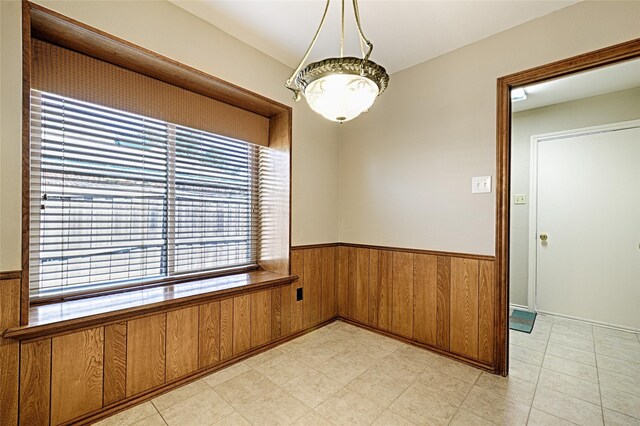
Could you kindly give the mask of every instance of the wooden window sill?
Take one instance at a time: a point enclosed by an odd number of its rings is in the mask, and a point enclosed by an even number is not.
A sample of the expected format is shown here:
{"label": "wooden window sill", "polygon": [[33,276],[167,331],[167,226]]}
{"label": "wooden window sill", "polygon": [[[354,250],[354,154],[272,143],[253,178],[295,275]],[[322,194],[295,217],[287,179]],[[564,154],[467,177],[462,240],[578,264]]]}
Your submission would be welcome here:
{"label": "wooden window sill", "polygon": [[245,293],[288,284],[294,281],[298,277],[266,271],[256,271],[186,282],[83,299],[65,301],[43,305],[32,306],[29,311],[29,325],[6,329],[2,337],[20,340],[33,339],[116,322],[135,317],[229,297]]}

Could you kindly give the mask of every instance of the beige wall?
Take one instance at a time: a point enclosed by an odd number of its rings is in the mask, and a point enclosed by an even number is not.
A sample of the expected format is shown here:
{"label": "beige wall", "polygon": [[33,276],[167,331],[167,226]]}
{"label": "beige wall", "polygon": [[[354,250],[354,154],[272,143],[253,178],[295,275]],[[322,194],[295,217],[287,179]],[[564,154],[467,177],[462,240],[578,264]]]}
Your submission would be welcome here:
{"label": "beige wall", "polygon": [[[164,1],[55,1],[37,0],[36,2],[85,23],[286,104],[293,105],[290,94],[282,85],[291,73],[291,69],[172,4]],[[338,125],[320,119],[302,103],[294,106],[293,145],[292,242],[296,245],[337,241]],[[20,2],[2,0],[1,4],[2,16],[1,36],[2,44],[1,67],[2,85],[1,90],[0,179],[0,271],[20,269],[20,156],[21,67]]]}
{"label": "beige wall", "polygon": [[494,254],[495,194],[471,194],[471,176],[495,175],[496,79],[501,76],[631,39],[640,37],[640,2],[582,2],[392,75],[388,90],[370,112],[342,127],[340,147],[339,239],[344,242],[359,243],[485,254]]}
{"label": "beige wall", "polygon": [[[617,92],[515,113],[512,118],[512,164],[511,189],[510,272],[510,303],[526,306],[528,302],[529,234],[530,144],[531,136],[542,134],[640,119],[640,88]],[[527,205],[513,205],[513,194],[527,194]]]}

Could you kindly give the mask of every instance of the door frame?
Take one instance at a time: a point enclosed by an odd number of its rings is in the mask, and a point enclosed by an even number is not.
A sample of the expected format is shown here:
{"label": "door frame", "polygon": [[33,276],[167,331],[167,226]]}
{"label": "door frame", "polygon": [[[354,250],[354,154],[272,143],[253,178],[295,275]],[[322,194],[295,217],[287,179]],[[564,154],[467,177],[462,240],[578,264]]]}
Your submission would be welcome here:
{"label": "door frame", "polygon": [[537,263],[538,231],[537,227],[538,199],[537,195],[538,187],[538,144],[543,141],[589,135],[636,128],[640,127],[640,119],[611,123],[607,124],[534,135],[530,137],[530,167],[529,212],[529,227],[528,231],[529,237],[528,244],[529,250],[528,291],[528,308],[531,312],[536,311],[537,283]]}
{"label": "door frame", "polygon": [[508,328],[509,306],[509,250],[510,200],[511,112],[510,89],[528,85],[611,64],[640,57],[640,37],[626,42],[505,76],[497,78],[496,164],[496,213],[495,242],[496,264],[495,268],[497,293],[495,325],[496,335],[494,353],[496,373],[506,376],[508,372],[509,333]]}

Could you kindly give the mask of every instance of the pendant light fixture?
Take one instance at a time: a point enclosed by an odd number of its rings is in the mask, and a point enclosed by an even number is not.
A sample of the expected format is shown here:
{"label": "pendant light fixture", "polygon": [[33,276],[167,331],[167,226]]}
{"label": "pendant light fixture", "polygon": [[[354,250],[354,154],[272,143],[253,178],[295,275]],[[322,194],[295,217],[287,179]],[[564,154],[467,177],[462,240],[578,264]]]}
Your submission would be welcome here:
{"label": "pendant light fixture", "polygon": [[389,81],[389,77],[385,69],[369,59],[374,45],[364,36],[361,25],[357,0],[353,0],[354,17],[360,43],[362,58],[344,56],[344,38],[345,0],[341,0],[341,26],[340,57],[329,58],[309,64],[303,70],[303,65],[308,58],[323,27],[331,0],[327,0],[323,15],[319,26],[306,52],[297,68],[286,82],[285,87],[294,92],[294,101],[299,101],[303,95],[312,109],[329,120],[341,123],[355,118],[370,108],[376,100],[377,96],[385,90]]}

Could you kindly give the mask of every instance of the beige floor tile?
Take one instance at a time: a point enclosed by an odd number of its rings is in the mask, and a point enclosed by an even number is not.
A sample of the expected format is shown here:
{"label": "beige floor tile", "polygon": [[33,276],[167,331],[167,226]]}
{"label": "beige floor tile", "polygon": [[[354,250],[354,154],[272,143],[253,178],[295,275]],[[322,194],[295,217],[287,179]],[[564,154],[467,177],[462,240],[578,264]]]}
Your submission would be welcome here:
{"label": "beige floor tile", "polygon": [[604,334],[594,333],[594,342],[596,345],[600,344],[609,345],[620,346],[631,349],[638,348],[640,345],[640,343],[634,334],[628,333],[630,337],[625,337],[618,335]]}
{"label": "beige floor tile", "polygon": [[457,407],[434,395],[420,391],[412,386],[399,396],[390,406],[390,410],[399,415],[417,424],[440,425],[447,425],[453,418],[457,411]]}
{"label": "beige floor tile", "polygon": [[343,387],[343,385],[314,370],[308,372],[297,377],[281,386],[285,390],[312,408],[318,405],[334,393]]}
{"label": "beige floor tile", "polygon": [[455,415],[453,419],[450,424],[450,426],[490,426],[494,424],[468,411],[460,409]]}
{"label": "beige floor tile", "polygon": [[532,408],[529,415],[528,426],[571,426],[576,424],[557,417],[535,408]]}
{"label": "beige floor tile", "polygon": [[596,366],[596,357],[594,352],[586,351],[566,346],[556,343],[550,343],[547,348],[546,353],[557,357],[593,366]]}
{"label": "beige floor tile", "polygon": [[165,426],[167,425],[162,416],[158,413],[156,413],[144,419],[143,419],[131,424],[131,426]]}
{"label": "beige floor tile", "polygon": [[529,406],[502,397],[497,393],[474,386],[467,397],[462,406],[463,409],[494,423],[502,425],[525,425],[529,412]]}
{"label": "beige floor tile", "polygon": [[606,336],[610,336],[623,339],[633,340],[637,340],[638,334],[630,332],[609,328],[608,327],[594,326],[593,329],[595,338],[599,335]]}
{"label": "beige floor tile", "polygon": [[393,412],[389,410],[385,410],[372,424],[374,426],[415,426],[415,423],[412,422]]}
{"label": "beige floor tile", "polygon": [[546,337],[543,339],[532,339],[530,335],[520,332],[511,330],[510,335],[510,344],[520,346],[528,349],[535,350],[540,352],[544,352],[548,342]]}
{"label": "beige floor tile", "polygon": [[539,375],[541,368],[537,366],[530,364],[517,360],[511,360],[509,364],[509,375],[513,377],[533,383],[537,383]]}
{"label": "beige floor tile", "polygon": [[[251,423],[236,411],[234,409],[233,413],[218,421],[213,424],[213,426],[251,426]],[[188,425],[183,425],[186,426]]]}
{"label": "beige floor tile", "polygon": [[393,364],[398,364],[402,366],[405,371],[414,374],[419,374],[435,362],[439,362],[440,356],[425,349],[410,345],[406,345],[384,358],[386,360]]}
{"label": "beige floor tile", "polygon": [[602,369],[616,372],[640,379],[640,363],[636,363],[622,360],[604,355],[600,354],[597,354],[598,369]]}
{"label": "beige floor tile", "polygon": [[581,328],[583,327],[577,328],[572,326],[568,326],[561,324],[555,324],[554,322],[552,329],[552,333],[559,334],[566,336],[574,337],[590,341],[593,341],[593,331],[591,327]]}
{"label": "beige floor tile", "polygon": [[254,367],[265,362],[275,358],[283,354],[283,352],[277,348],[273,348],[251,357],[245,360],[244,363],[249,367]]}
{"label": "beige floor tile", "polygon": [[234,408],[253,425],[290,425],[312,409],[302,402],[280,388],[276,389],[256,399],[251,399],[241,402],[233,404]]}
{"label": "beige floor tile", "polygon": [[538,387],[543,387],[549,389],[577,398],[597,405],[601,405],[599,385],[594,383],[571,376],[542,368],[538,383]]}
{"label": "beige floor tile", "polygon": [[390,404],[403,392],[409,387],[409,383],[401,380],[397,380],[382,371],[375,368],[370,368],[347,385],[347,388],[360,394],[384,408]]}
{"label": "beige floor tile", "polygon": [[333,424],[314,410],[311,410],[303,416],[293,423],[293,425],[298,426],[332,426]]}
{"label": "beige floor tile", "polygon": [[158,413],[158,412],[151,402],[145,402],[114,415],[95,424],[101,426],[127,426],[139,421],[147,418]]}
{"label": "beige floor tile", "polygon": [[370,425],[382,413],[383,408],[356,392],[343,388],[335,394],[330,397],[316,408],[316,411],[335,425]]}
{"label": "beige floor tile", "polygon": [[316,366],[315,369],[341,384],[346,385],[365,371],[366,371],[368,367],[355,361],[350,362],[341,360],[334,358],[332,358]]}
{"label": "beige floor tile", "polygon": [[536,385],[533,383],[516,378],[511,376],[505,377],[500,376],[489,373],[483,372],[475,385],[486,390],[492,391],[504,398],[528,405],[531,405],[535,393]]}
{"label": "beige floor tile", "polygon": [[190,426],[208,426],[220,420],[233,413],[233,408],[219,395],[214,391],[209,389],[199,394],[172,406],[161,412],[162,416],[169,426],[183,426],[188,424]]}
{"label": "beige floor tile", "polygon": [[587,340],[575,337],[563,335],[558,333],[554,333],[552,332],[549,339],[549,344],[559,344],[570,347],[590,352],[594,352],[594,344],[592,340]]}
{"label": "beige floor tile", "polygon": [[482,371],[458,361],[440,356],[434,356],[428,366],[452,377],[466,382],[472,384],[476,382]]}
{"label": "beige floor tile", "polygon": [[596,367],[557,357],[546,353],[543,364],[543,368],[561,373],[594,383],[598,383],[598,376]]}
{"label": "beige floor tile", "polygon": [[234,364],[203,378],[203,379],[209,386],[213,387],[248,371],[250,371],[250,367],[249,367],[243,362],[239,362],[241,363]]}
{"label": "beige floor tile", "polygon": [[382,358],[389,354],[383,351],[371,351],[369,347],[363,345],[358,343],[355,343],[345,350],[335,355],[333,358],[344,362],[353,363],[357,363],[365,365],[369,367],[377,363]]}
{"label": "beige floor tile", "polygon": [[640,396],[640,378],[636,378],[631,376],[602,369],[598,371],[600,385],[608,387],[617,390],[630,393],[635,395]]}
{"label": "beige floor tile", "polygon": [[413,383],[418,377],[424,369],[423,367],[419,367],[413,364],[411,360],[407,360],[405,356],[398,353],[399,352],[395,352],[383,358],[379,362],[370,368],[380,371],[396,380],[409,384]]}
{"label": "beige floor tile", "polygon": [[600,406],[545,388],[538,387],[533,403],[533,407],[555,416],[584,426],[593,425],[603,425],[602,410]]}
{"label": "beige floor tile", "polygon": [[610,410],[605,408],[604,410],[605,426],[640,426],[640,420],[627,415]]}
{"label": "beige floor tile", "polygon": [[214,387],[214,390],[220,394],[225,400],[231,403],[240,402],[249,399],[254,400],[265,394],[274,390],[277,385],[256,371],[251,370],[224,382]]}
{"label": "beige floor tile", "polygon": [[302,345],[291,352],[288,355],[293,358],[298,362],[312,368],[321,363],[335,356],[338,352],[330,348],[325,347],[320,343]]}
{"label": "beige floor tile", "polygon": [[428,368],[421,374],[412,386],[421,392],[435,395],[449,403],[456,406],[460,406],[473,385],[467,382],[455,378],[434,369]]}
{"label": "beige floor tile", "polygon": [[602,404],[606,408],[640,419],[640,396],[624,392],[601,385]]}
{"label": "beige floor tile", "polygon": [[270,380],[279,385],[286,383],[297,377],[310,371],[310,368],[299,362],[290,355],[283,354],[254,367],[255,370],[266,377]]}
{"label": "beige floor tile", "polygon": [[[541,352],[516,345],[511,345],[509,355],[511,359],[516,359],[528,363],[539,366],[541,366],[544,358],[544,352]],[[595,360],[595,354],[594,357]]]}
{"label": "beige floor tile", "polygon": [[565,318],[559,317],[555,317],[553,324],[554,326],[559,325],[557,326],[562,326],[578,330],[589,331],[593,331],[593,326],[588,323],[576,320]]}
{"label": "beige floor tile", "polygon": [[153,399],[152,402],[158,411],[163,411],[171,406],[190,398],[203,392],[211,388],[202,380],[199,380],[186,385],[171,391]]}
{"label": "beige floor tile", "polygon": [[640,363],[640,344],[629,347],[628,345],[620,344],[596,344],[595,349],[597,354],[601,354],[615,358],[627,361],[633,362]]}

